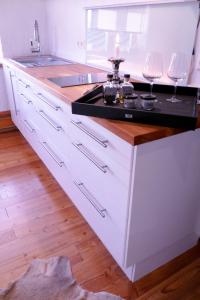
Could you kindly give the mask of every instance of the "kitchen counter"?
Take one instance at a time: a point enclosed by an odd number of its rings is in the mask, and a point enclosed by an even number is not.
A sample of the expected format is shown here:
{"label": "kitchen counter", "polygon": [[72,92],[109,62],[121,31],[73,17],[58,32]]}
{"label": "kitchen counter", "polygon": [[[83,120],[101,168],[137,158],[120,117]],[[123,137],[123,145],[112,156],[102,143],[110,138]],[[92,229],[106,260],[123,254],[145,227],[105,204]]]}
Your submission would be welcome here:
{"label": "kitchen counter", "polygon": [[[17,64],[5,58],[4,63],[14,68],[30,77],[32,81],[34,81],[45,89],[61,99],[65,102],[69,104],[77,99],[82,96],[82,94],[92,87],[92,85],[84,85],[72,87],[61,88],[56,85],[48,80],[47,78],[63,76],[67,76],[79,74],[84,73],[97,73],[102,70],[85,65],[81,64],[72,64],[61,66],[42,67],[28,68],[21,67]],[[137,145],[177,134],[187,130],[181,129],[173,128],[143,124],[126,122],[125,121],[111,120],[92,117],[93,120],[112,132],[129,143],[133,145]],[[200,106],[199,108],[199,116],[198,123],[197,127],[200,127]]]}
{"label": "kitchen counter", "polygon": [[14,123],[80,212],[131,281],[137,280],[195,245],[200,237],[196,229],[197,215],[199,211],[199,196],[200,192],[199,177],[200,162],[198,158],[200,150],[200,130],[187,131],[170,128],[96,118],[92,118],[85,116],[72,115],[70,104],[92,87],[88,85],[64,88],[60,88],[46,79],[50,77],[61,76],[100,71],[98,69],[79,64],[63,66],[28,68],[21,68],[6,60],[4,70],[12,119]]}

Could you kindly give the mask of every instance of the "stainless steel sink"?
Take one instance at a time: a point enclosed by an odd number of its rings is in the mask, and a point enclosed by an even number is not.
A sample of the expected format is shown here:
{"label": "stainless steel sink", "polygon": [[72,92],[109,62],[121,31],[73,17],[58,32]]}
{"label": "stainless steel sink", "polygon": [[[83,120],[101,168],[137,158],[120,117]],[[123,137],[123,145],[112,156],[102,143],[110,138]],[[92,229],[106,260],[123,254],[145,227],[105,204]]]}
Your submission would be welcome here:
{"label": "stainless steel sink", "polygon": [[54,66],[65,65],[69,64],[73,64],[74,62],[64,59],[49,55],[43,55],[45,56],[39,55],[41,56],[36,56],[21,58],[15,58],[10,60],[24,67],[37,67]]}

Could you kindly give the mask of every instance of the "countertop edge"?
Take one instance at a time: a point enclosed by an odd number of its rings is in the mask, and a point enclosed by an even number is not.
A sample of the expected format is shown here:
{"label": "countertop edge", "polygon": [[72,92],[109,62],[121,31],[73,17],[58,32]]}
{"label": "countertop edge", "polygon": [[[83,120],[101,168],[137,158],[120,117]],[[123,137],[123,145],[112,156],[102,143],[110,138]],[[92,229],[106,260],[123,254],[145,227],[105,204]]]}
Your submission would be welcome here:
{"label": "countertop edge", "polygon": [[[100,125],[109,130],[123,140],[134,146],[142,144],[156,140],[168,137],[184,132],[188,131],[187,129],[175,128],[160,126],[144,124],[134,123],[130,123],[123,121],[103,119],[104,118],[88,117],[90,118]],[[21,67],[17,64],[5,57],[0,64],[0,66],[6,65],[20,72],[29,78],[35,83],[42,87],[48,92],[52,93],[56,97],[57,97],[66,103],[70,106],[73,101],[66,96],[59,92],[54,89],[55,85],[48,81],[44,77],[38,78],[32,75],[27,72],[30,68]],[[129,130],[119,126],[120,123],[127,127],[130,127],[130,125],[135,126],[135,128],[145,128],[149,127],[150,131],[145,133],[130,133]],[[200,128],[200,118],[198,118],[197,128]],[[88,67],[83,64],[77,63],[77,65],[83,66]],[[199,107],[199,115],[200,113],[200,105]],[[30,69],[36,69],[35,67]]]}

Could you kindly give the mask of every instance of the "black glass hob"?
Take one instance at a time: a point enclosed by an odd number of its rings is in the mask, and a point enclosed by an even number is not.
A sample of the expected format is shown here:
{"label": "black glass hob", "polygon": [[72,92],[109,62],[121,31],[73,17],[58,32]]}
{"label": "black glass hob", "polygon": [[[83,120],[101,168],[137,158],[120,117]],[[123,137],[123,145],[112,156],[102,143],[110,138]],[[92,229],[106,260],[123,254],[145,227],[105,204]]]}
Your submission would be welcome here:
{"label": "black glass hob", "polygon": [[48,80],[52,82],[62,88],[67,87],[73,86],[90,84],[97,83],[101,83],[106,81],[106,73],[88,73],[84,74],[70,76],[58,77],[52,78],[48,78]]}

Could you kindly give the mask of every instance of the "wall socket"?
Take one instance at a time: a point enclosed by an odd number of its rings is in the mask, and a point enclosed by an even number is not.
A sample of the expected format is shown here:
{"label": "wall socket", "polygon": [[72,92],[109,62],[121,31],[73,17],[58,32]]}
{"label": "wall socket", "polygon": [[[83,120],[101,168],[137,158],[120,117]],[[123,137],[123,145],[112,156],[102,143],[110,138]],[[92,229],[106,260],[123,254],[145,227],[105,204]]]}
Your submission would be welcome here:
{"label": "wall socket", "polygon": [[83,41],[77,41],[77,45],[79,49],[85,49],[85,42]]}

